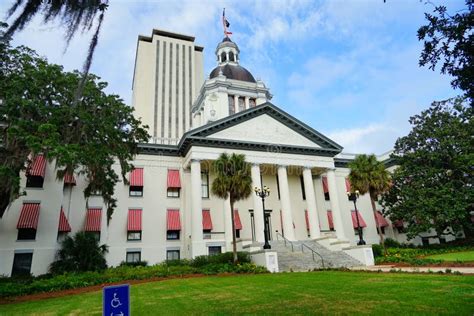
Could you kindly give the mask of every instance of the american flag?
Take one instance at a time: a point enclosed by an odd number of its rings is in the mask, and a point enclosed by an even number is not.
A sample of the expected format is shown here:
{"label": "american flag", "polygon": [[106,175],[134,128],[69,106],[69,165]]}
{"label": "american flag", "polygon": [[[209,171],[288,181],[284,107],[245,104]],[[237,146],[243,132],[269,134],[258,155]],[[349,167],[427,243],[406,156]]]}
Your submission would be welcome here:
{"label": "american flag", "polygon": [[223,9],[223,13],[222,20],[224,29],[224,33],[226,36],[232,34],[232,32],[228,32],[227,29],[230,25],[230,24],[226,18],[225,17],[225,8]]}

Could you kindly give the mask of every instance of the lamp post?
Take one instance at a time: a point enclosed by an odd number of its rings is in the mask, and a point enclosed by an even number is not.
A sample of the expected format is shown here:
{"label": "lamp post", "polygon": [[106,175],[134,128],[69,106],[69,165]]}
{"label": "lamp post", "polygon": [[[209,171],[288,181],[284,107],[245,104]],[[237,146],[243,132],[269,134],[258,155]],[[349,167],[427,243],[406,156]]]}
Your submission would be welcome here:
{"label": "lamp post", "polygon": [[263,248],[264,249],[271,249],[271,245],[269,244],[268,237],[268,233],[269,233],[267,228],[265,214],[265,198],[269,196],[270,194],[270,190],[267,186],[263,186],[263,188],[261,188],[255,187],[254,190],[257,196],[259,196],[262,200],[263,213],[264,227],[264,234],[265,242]]}
{"label": "lamp post", "polygon": [[359,191],[357,190],[354,192],[347,192],[347,193],[349,200],[353,201],[354,205],[356,218],[357,222],[357,226],[359,238],[358,245],[365,245],[366,243],[363,239],[363,234],[362,227],[360,226],[358,210],[356,204],[356,202],[359,197]]}

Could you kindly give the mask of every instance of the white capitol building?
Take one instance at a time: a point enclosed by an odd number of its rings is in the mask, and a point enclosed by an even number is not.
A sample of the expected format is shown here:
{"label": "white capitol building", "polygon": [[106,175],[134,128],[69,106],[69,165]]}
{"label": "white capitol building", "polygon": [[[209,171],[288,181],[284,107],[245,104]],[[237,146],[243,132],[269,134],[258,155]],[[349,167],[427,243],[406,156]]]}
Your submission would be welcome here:
{"label": "white capitol building", "polygon": [[[354,205],[347,196],[349,170],[346,165],[355,156],[342,153],[342,147],[270,102],[272,96],[268,88],[239,63],[240,49],[227,36],[216,47],[217,66],[204,81],[203,47],[195,45],[194,37],[154,29],[151,36],[138,36],[132,100],[136,115],[149,127],[153,142],[140,145],[140,152],[132,162],[136,168],[129,176],[130,186],[121,183],[114,189],[118,204],[108,226],[105,206],[100,196],[93,196],[86,202],[82,193],[87,184],[82,176],[66,177],[63,183],[57,180],[53,164],[49,164],[39,155],[27,175],[22,175],[21,186],[27,193],[12,204],[0,220],[0,276],[30,271],[34,275],[46,273],[64,235],[86,230],[97,235],[101,243],[110,246],[106,258],[109,266],[116,266],[122,262],[143,260],[153,265],[167,259],[190,258],[232,250],[232,222],[229,202],[213,196],[210,189],[214,176],[210,167],[221,153],[242,153],[251,164],[253,186],[268,186],[271,191],[263,209],[261,199],[255,195],[236,203],[234,212],[238,250],[254,252],[254,262],[278,266],[276,254],[283,261],[285,254],[279,253],[283,246],[274,241],[283,237],[297,245],[305,242],[321,249],[344,254],[362,265],[373,262],[370,246],[357,246],[357,219],[354,212]],[[357,203],[364,238],[368,245],[379,242],[376,219],[386,237],[406,241],[402,223],[395,225],[381,215],[374,216],[368,196],[361,196]],[[261,251],[265,224],[274,249],[266,252]],[[378,157],[389,169],[394,168],[393,162],[387,154]],[[426,237],[422,242],[438,242]],[[418,236],[413,242],[422,243]]]}

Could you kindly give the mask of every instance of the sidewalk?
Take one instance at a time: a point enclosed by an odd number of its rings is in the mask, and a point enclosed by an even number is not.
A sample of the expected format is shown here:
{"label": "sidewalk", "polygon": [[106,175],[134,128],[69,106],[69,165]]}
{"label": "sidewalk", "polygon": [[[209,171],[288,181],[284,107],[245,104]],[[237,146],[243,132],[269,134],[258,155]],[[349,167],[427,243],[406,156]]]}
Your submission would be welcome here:
{"label": "sidewalk", "polygon": [[409,267],[399,267],[392,265],[376,265],[374,266],[361,266],[349,268],[352,270],[378,271],[386,272],[390,272],[394,270],[398,271],[419,273],[422,272],[426,273],[431,272],[436,273],[441,271],[445,274],[446,270],[453,272],[458,272],[464,274],[474,274],[474,267],[415,267],[417,266]]}

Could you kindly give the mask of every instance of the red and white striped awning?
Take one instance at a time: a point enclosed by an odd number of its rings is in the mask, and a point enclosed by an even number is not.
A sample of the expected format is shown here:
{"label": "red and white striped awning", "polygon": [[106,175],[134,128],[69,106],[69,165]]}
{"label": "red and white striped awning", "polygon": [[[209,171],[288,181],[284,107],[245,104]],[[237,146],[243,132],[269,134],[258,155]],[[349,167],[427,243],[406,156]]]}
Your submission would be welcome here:
{"label": "red and white striped awning", "polygon": [[353,228],[358,228],[357,217],[359,218],[359,221],[360,227],[365,227],[367,226],[361,215],[360,211],[357,212],[357,215],[359,216],[356,216],[356,212],[355,211],[351,211],[351,215],[353,224]]}
{"label": "red and white striped awning", "polygon": [[181,188],[180,177],[179,170],[168,170],[167,183],[167,188]]}
{"label": "red and white striped awning", "polygon": [[64,184],[75,185],[76,185],[76,180],[73,174],[69,173],[66,173],[64,176]]}
{"label": "red and white striped awning", "polygon": [[345,178],[346,193],[347,192],[351,192],[351,184],[348,178]]}
{"label": "red and white striped awning", "polygon": [[385,227],[389,226],[389,224],[380,211],[377,211],[376,213],[376,217],[377,223],[379,227]]}
{"label": "red and white striped awning", "polygon": [[91,208],[86,211],[86,221],[85,228],[84,230],[88,232],[100,232],[101,230],[101,209],[99,208]]}
{"label": "red and white striped awning", "polygon": [[240,230],[242,229],[242,225],[238,210],[234,210],[234,222],[235,230]]}
{"label": "red and white striped awning", "polygon": [[60,214],[58,230],[58,232],[71,232],[71,227],[65,215],[63,208],[61,206]]}
{"label": "red and white striped awning", "polygon": [[137,169],[132,170],[130,174],[130,186],[134,186],[143,187],[144,183],[143,176],[143,168],[135,168]]}
{"label": "red and white striped awning", "polygon": [[142,210],[140,209],[129,209],[128,213],[127,230],[130,231],[141,231],[142,229]]}
{"label": "red and white striped awning", "polygon": [[305,215],[306,229],[309,230],[310,230],[309,220],[308,216],[308,212],[309,211],[305,210]]}
{"label": "red and white striped awning", "polygon": [[330,229],[334,229],[334,224],[332,211],[331,210],[327,210],[327,215],[329,227]]}
{"label": "red and white striped awning", "polygon": [[329,191],[328,186],[328,182],[327,177],[323,176],[325,177],[322,177],[322,179],[323,189],[324,193],[328,193]]}
{"label": "red and white striped awning", "polygon": [[213,228],[211,216],[210,210],[202,210],[202,218],[203,230],[212,230]]}
{"label": "red and white striped awning", "polygon": [[167,230],[172,231],[177,231],[181,230],[181,226],[180,219],[179,210],[173,209],[169,209],[171,210],[167,210]]}
{"label": "red and white striped awning", "polygon": [[34,157],[32,162],[28,168],[27,171],[27,176],[39,176],[44,178],[45,174],[46,164],[46,160],[43,154],[39,154],[35,157]]}
{"label": "red and white striped awning", "polygon": [[37,229],[38,222],[39,218],[40,204],[38,203],[24,203],[23,205],[17,225],[17,229]]}

